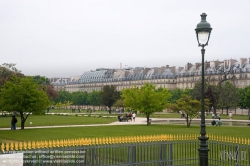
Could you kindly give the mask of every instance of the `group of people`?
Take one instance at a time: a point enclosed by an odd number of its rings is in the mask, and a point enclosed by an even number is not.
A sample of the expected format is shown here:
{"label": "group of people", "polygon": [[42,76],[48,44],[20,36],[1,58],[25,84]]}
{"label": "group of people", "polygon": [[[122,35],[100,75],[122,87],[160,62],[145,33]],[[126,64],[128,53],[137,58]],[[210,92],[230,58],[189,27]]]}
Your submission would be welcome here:
{"label": "group of people", "polygon": [[121,122],[124,121],[128,121],[128,120],[132,121],[132,119],[135,123],[135,119],[136,115],[134,112],[132,115],[131,111],[129,114],[125,114],[124,116],[119,114],[118,116],[118,120]]}
{"label": "group of people", "polygon": [[211,123],[213,127],[214,126],[221,126],[222,124],[221,117],[220,119],[219,117],[217,122],[213,119]]}

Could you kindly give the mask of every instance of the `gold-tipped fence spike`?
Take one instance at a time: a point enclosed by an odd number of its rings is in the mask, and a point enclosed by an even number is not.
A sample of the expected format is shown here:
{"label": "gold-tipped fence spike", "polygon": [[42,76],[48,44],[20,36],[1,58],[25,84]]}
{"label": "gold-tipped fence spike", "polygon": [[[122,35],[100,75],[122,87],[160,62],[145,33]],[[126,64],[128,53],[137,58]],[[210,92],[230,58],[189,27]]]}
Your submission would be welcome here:
{"label": "gold-tipped fence spike", "polygon": [[60,147],[64,147],[63,140],[61,138],[59,145]]}
{"label": "gold-tipped fence spike", "polygon": [[106,138],[104,136],[102,139],[102,143],[105,144],[109,143],[107,141],[106,143]]}
{"label": "gold-tipped fence spike", "polygon": [[137,142],[142,142],[141,138],[138,134],[137,138]]}
{"label": "gold-tipped fence spike", "polygon": [[155,141],[159,141],[160,139],[160,135],[155,135]]}
{"label": "gold-tipped fence spike", "polygon": [[8,151],[10,150],[10,146],[9,143],[6,143],[6,147],[5,145],[6,149],[5,147],[6,151]]}
{"label": "gold-tipped fence spike", "polygon": [[31,142],[29,141],[27,145],[28,149],[31,149]]}
{"label": "gold-tipped fence spike", "polygon": [[80,142],[81,147],[83,145],[85,145],[85,142],[83,138],[82,138],[79,140]]}
{"label": "gold-tipped fence spike", "polygon": [[44,141],[41,140],[40,143],[40,148],[44,148]]}
{"label": "gold-tipped fence spike", "polygon": [[15,142],[15,149],[16,151],[19,150],[19,146],[18,142]]}
{"label": "gold-tipped fence spike", "polygon": [[27,142],[24,142],[23,145],[23,149],[26,150],[27,150]]}
{"label": "gold-tipped fence spike", "polygon": [[95,144],[99,145],[97,144],[99,144],[99,139],[97,137],[96,140]]}
{"label": "gold-tipped fence spike", "polygon": [[14,145],[12,141],[10,144],[10,150],[14,151],[12,150],[14,150]]}
{"label": "gold-tipped fence spike", "polygon": [[54,140],[52,140],[52,147],[56,147],[56,141]]}
{"label": "gold-tipped fence spike", "polygon": [[91,145],[95,145],[95,138],[92,138],[91,141]]}
{"label": "gold-tipped fence spike", "polygon": [[36,149],[36,146],[35,141],[32,141],[31,145],[32,147],[32,149]]}
{"label": "gold-tipped fence spike", "polygon": [[164,135],[162,133],[160,136],[160,141],[164,141]]}
{"label": "gold-tipped fence spike", "polygon": [[4,152],[5,150],[5,144],[3,142],[1,145],[1,151]]}
{"label": "gold-tipped fence spike", "polygon": [[36,148],[40,149],[41,145],[40,147],[40,143],[41,142],[37,141],[35,143],[35,149],[38,149]]}
{"label": "gold-tipped fence spike", "polygon": [[23,143],[21,142],[19,142],[19,150],[23,150]]}
{"label": "gold-tipped fence spike", "polygon": [[105,140],[106,144],[110,144],[110,142],[109,137],[105,137]]}
{"label": "gold-tipped fence spike", "polygon": [[48,141],[45,140],[44,143],[44,148],[49,148],[49,144]]}

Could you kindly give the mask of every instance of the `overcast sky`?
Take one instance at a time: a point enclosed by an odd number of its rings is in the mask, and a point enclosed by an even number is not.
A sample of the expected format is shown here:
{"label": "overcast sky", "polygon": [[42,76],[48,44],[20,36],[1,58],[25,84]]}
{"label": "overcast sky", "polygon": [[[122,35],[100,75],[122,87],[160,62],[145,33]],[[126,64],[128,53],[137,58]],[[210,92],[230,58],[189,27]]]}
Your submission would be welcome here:
{"label": "overcast sky", "polygon": [[180,67],[184,67],[187,62],[194,63],[201,62],[201,52],[198,46],[194,29],[201,19],[200,14],[207,13],[207,20],[213,28],[209,44],[206,48],[205,60],[209,61],[216,60],[235,59],[239,61],[239,58],[250,58],[250,0],[244,0],[133,0],[0,0],[0,64],[7,63],[16,63],[16,67],[26,75],[40,75],[48,77],[67,77],[80,75],[87,71],[94,70],[97,68],[120,68],[120,63],[125,67],[160,67],[166,65]]}

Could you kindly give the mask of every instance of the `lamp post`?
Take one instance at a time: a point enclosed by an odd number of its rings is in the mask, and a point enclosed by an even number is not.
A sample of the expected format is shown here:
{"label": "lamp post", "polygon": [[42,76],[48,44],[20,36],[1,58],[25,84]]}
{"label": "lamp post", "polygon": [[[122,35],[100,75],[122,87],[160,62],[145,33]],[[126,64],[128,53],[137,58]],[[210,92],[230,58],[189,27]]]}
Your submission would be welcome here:
{"label": "lamp post", "polygon": [[201,22],[197,24],[197,26],[195,30],[196,31],[196,35],[199,47],[202,47],[201,51],[202,55],[202,81],[201,94],[202,102],[201,115],[200,134],[199,141],[200,139],[200,146],[198,150],[199,152],[199,166],[208,166],[208,152],[209,150],[207,144],[208,137],[206,135],[205,115],[204,104],[204,61],[204,57],[205,51],[204,47],[208,45],[209,37],[210,39],[210,34],[212,29],[210,25],[206,20],[206,16],[208,16],[204,13],[202,13],[201,16]]}

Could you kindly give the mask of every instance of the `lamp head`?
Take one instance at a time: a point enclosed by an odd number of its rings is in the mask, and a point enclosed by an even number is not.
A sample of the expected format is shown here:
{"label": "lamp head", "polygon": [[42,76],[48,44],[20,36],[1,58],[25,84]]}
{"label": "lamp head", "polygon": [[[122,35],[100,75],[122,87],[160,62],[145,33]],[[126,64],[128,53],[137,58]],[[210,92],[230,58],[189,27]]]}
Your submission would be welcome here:
{"label": "lamp head", "polygon": [[201,16],[201,22],[197,24],[196,30],[195,28],[198,44],[200,46],[204,46],[208,45],[208,43],[212,29],[210,25],[206,20],[206,16],[208,16],[204,13],[202,13]]}

